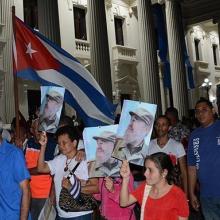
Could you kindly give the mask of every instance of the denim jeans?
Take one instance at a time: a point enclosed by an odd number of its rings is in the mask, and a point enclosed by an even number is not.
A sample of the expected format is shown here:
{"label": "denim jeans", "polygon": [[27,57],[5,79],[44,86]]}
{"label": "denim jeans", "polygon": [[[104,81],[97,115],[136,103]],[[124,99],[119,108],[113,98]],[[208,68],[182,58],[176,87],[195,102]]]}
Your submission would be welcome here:
{"label": "denim jeans", "polygon": [[200,199],[202,210],[205,220],[220,220],[220,198],[216,198],[208,197],[207,198],[201,197]]}
{"label": "denim jeans", "polygon": [[91,214],[88,214],[76,217],[68,218],[64,218],[57,216],[56,220],[92,220],[92,214],[94,213],[89,213]]}

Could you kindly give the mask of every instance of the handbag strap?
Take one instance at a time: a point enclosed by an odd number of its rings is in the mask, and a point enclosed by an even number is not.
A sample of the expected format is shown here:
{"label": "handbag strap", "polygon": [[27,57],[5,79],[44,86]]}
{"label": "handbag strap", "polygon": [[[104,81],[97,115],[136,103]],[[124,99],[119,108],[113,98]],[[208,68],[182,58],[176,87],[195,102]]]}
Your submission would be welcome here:
{"label": "handbag strap", "polygon": [[141,209],[141,213],[140,220],[144,220],[144,215],[145,207],[147,200],[148,197],[151,189],[151,186],[150,186],[146,184],[145,186],[142,202]]}
{"label": "handbag strap", "polygon": [[78,167],[80,163],[79,161],[70,172],[68,176],[67,177],[68,181],[71,177],[72,176],[74,175],[74,173]]}

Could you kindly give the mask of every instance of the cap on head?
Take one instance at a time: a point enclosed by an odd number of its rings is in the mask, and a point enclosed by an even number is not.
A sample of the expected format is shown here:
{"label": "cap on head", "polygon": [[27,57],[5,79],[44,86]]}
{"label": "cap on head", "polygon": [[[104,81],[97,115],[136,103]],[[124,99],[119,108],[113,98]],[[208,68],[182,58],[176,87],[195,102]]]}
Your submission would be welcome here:
{"label": "cap on head", "polygon": [[47,97],[57,102],[58,103],[62,103],[63,101],[63,97],[59,92],[54,90],[50,90],[46,95],[46,97]]}
{"label": "cap on head", "polygon": [[153,118],[154,119],[152,114],[150,112],[143,108],[138,108],[134,111],[130,111],[129,113],[132,117],[134,115],[136,116],[146,123],[147,126],[151,126],[153,122]]}
{"label": "cap on head", "polygon": [[116,139],[116,134],[114,132],[108,131],[103,131],[99,136],[95,136],[93,137],[95,140],[100,139],[107,141],[109,141],[115,143]]}

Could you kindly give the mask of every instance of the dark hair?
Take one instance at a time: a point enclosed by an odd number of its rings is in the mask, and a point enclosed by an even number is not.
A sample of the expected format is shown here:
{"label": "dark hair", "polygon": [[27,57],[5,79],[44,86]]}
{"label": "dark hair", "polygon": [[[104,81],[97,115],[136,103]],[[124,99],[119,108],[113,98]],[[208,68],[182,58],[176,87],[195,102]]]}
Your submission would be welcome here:
{"label": "dark hair", "polygon": [[72,141],[76,140],[77,142],[77,144],[80,138],[79,134],[78,133],[78,132],[75,127],[70,126],[66,125],[68,126],[64,126],[59,128],[58,129],[56,133],[56,138],[58,139],[59,136],[67,134],[71,140]]}
{"label": "dark hair", "polygon": [[195,108],[198,104],[203,103],[205,103],[211,110],[213,107],[212,103],[207,99],[203,97],[201,97],[196,103]]}
{"label": "dark hair", "polygon": [[159,115],[155,121],[155,125],[159,119],[162,118],[166,120],[167,120],[169,127],[171,124],[171,123],[169,119],[166,115],[160,115],[160,117]]}
{"label": "dark hair", "polygon": [[166,109],[165,114],[166,115],[168,113],[172,114],[176,119],[180,118],[178,116],[178,110],[174,107],[170,107]]}
{"label": "dark hair", "polygon": [[167,174],[166,179],[169,185],[170,184],[178,184],[177,173],[177,172],[174,166],[173,165],[172,161],[169,155],[165,153],[161,152],[160,152],[147,156],[145,159],[145,163],[148,160],[150,160],[154,162],[156,167],[158,168],[161,173],[166,169],[167,170]]}
{"label": "dark hair", "polygon": [[71,118],[71,117],[64,115],[66,116],[63,116],[60,118],[59,127],[65,126],[69,125],[68,126],[74,127],[74,123],[72,119]]}

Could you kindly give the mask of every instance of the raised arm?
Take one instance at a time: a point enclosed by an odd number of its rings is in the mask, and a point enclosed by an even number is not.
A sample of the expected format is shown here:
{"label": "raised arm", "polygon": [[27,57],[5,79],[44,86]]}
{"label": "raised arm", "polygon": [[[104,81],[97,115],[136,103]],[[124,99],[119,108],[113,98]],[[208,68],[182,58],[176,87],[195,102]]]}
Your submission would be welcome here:
{"label": "raised arm", "polygon": [[40,173],[50,173],[50,170],[48,165],[45,161],[45,152],[48,139],[47,138],[46,132],[42,132],[40,136],[40,138],[39,142],[41,146],[40,154],[39,155],[38,162],[37,171]]}
{"label": "raised arm", "polygon": [[130,205],[136,202],[137,201],[136,198],[129,193],[128,184],[129,186],[130,170],[128,161],[123,161],[120,171],[120,173],[122,177],[122,183],[120,195],[120,206],[125,207]]}
{"label": "raised arm", "polygon": [[29,180],[27,179],[20,182],[20,187],[22,191],[22,196],[21,207],[20,216],[20,220],[26,220],[28,219],[28,215],[30,203],[30,193]]}

